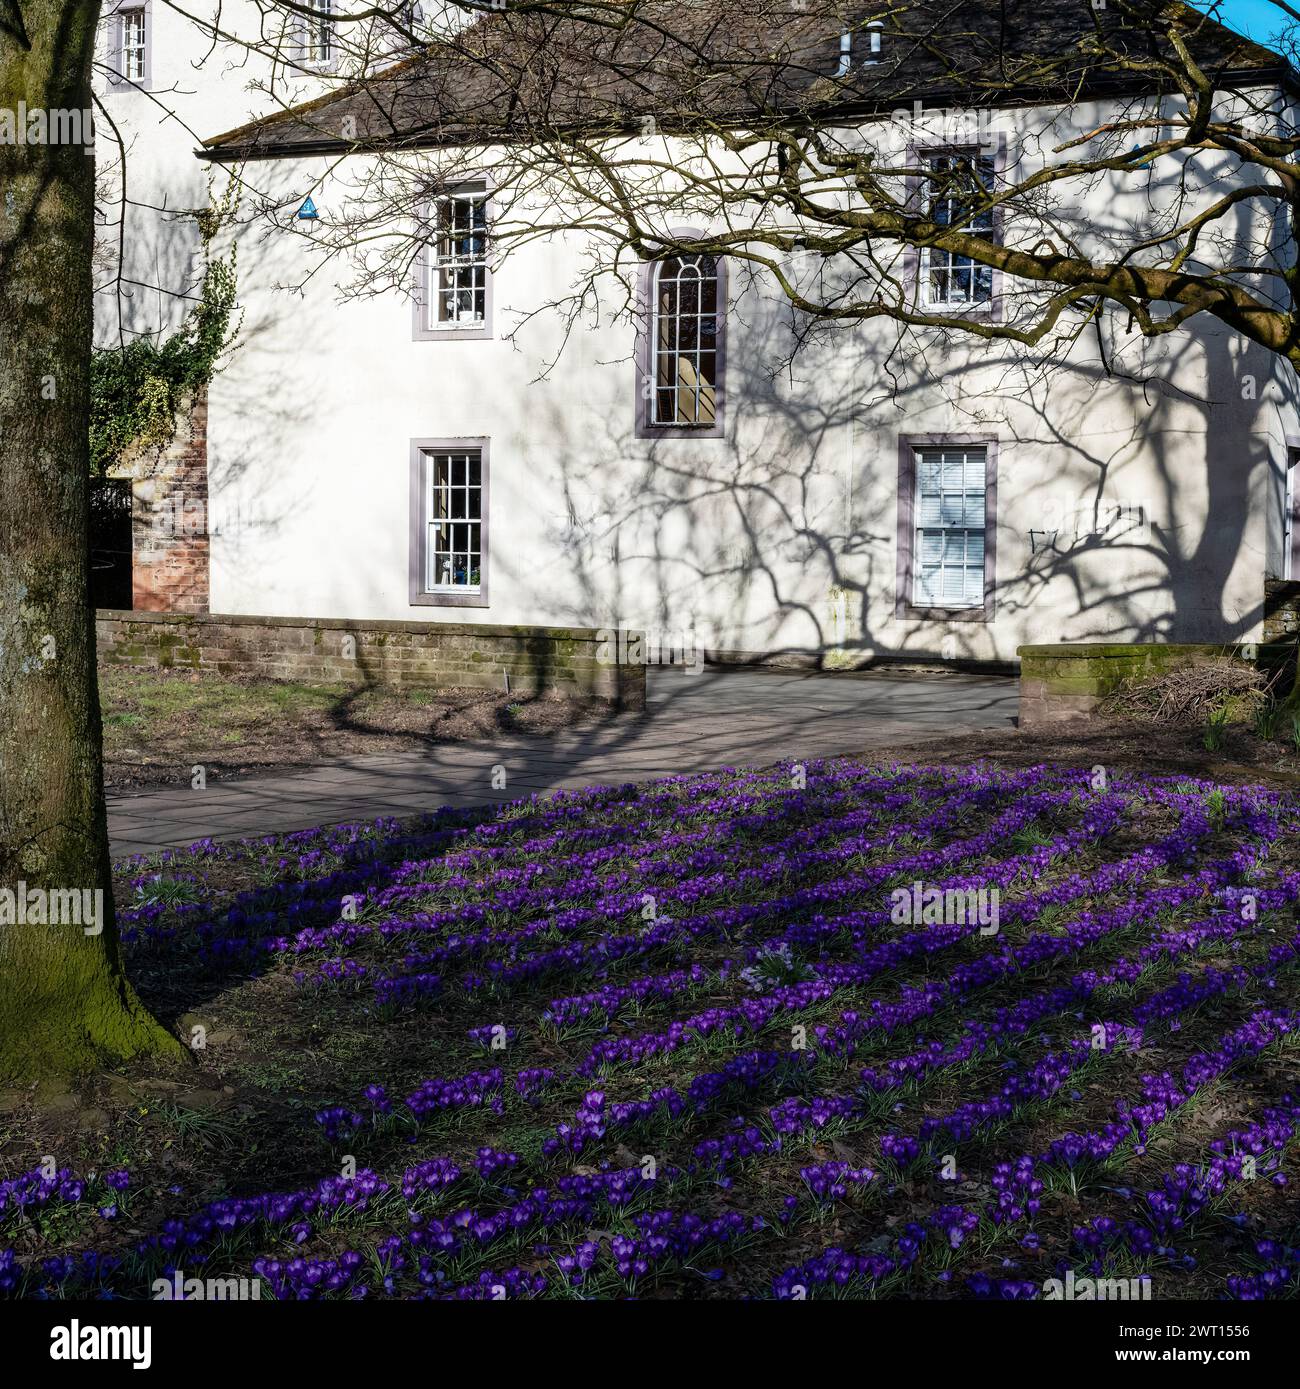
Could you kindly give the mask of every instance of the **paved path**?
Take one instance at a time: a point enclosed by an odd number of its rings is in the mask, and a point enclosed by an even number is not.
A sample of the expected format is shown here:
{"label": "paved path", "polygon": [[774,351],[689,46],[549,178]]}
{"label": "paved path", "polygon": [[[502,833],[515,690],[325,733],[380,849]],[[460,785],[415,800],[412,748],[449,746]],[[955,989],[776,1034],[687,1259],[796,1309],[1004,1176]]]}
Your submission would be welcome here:
{"label": "paved path", "polygon": [[[409,815],[443,805],[492,802],[596,783],[646,779],[731,765],[765,765],[779,760],[858,754],[924,738],[1012,725],[1018,704],[1014,679],[950,676],[927,679],[870,673],[829,675],[713,668],[693,676],[674,670],[649,670],[647,713],[542,738],[508,738],[431,747],[428,751],[335,760],[306,771],[212,783],[202,792],[183,786],[109,799],[109,830],[115,857],[190,843],[202,838],[231,839],[383,815]],[[505,788],[492,787],[495,767],[505,768]]]}

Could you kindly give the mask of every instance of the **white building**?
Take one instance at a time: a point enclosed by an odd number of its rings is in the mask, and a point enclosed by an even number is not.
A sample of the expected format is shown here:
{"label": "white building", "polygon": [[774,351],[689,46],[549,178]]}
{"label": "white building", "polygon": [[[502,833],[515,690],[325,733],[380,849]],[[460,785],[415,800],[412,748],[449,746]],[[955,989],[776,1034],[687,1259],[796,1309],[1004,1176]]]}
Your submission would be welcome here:
{"label": "white building", "polygon": [[[390,57],[406,40],[379,21],[367,28],[331,24],[326,18],[341,8],[336,0],[317,0],[323,19],[315,24],[266,0],[203,0],[178,7],[149,0],[106,0],[100,19],[93,84],[102,109],[97,118],[97,179],[100,211],[97,322],[99,341],[110,344],[132,336],[165,333],[180,321],[201,278],[200,239],[194,215],[224,191],[224,176],[212,187],[209,168],[194,156],[205,137],[337,88],[351,75]],[[415,6],[422,22],[436,7]]]}
{"label": "white building", "polygon": [[[571,331],[553,308],[584,275],[584,238],[556,235],[496,255],[491,229],[508,196],[496,181],[506,148],[483,126],[458,153],[462,173],[421,216],[442,233],[399,274],[397,256],[357,295],[358,258],[321,256],[334,228],[357,216],[356,187],[389,156],[357,144],[380,139],[371,92],[347,88],[309,106],[241,127],[246,92],[226,82],[194,94],[186,125],[205,132],[204,159],[157,165],[172,206],[199,196],[207,168],[241,180],[247,222],[240,232],[241,344],[210,389],[206,437],[211,611],[226,614],[661,630],[691,633],[713,654],[811,659],[834,665],[893,658],[1012,663],[1019,644],[1048,641],[1248,641],[1260,638],[1265,578],[1291,578],[1290,468],[1300,442],[1300,409],[1291,369],[1203,315],[1182,333],[1147,342],[1117,322],[1103,335],[1084,334],[1051,370],[1008,344],[899,334],[888,321],[841,327],[794,354],[791,310],[773,287],[764,293],[721,260],[647,264],[603,284],[601,308]],[[1067,107],[1038,100],[985,113],[977,142],[1021,167],[1059,142],[1059,130],[1103,122],[1113,107],[1097,98]],[[911,273],[915,290],[978,314],[1002,312],[1001,277],[953,263]],[[436,128],[447,161],[446,55],[437,48],[402,68],[403,111]],[[1161,189],[1099,180],[1076,216],[1081,236],[1103,226],[1142,225]],[[941,109],[914,118],[856,116],[863,139],[899,153],[953,148]],[[871,38],[860,30],[849,61],[871,62]],[[670,320],[681,350],[650,352]],[[1252,76],[1262,89],[1284,81],[1277,64]],[[410,246],[416,220],[392,228]],[[309,196],[319,218],[294,216]],[[618,312],[637,293],[640,315]]]}

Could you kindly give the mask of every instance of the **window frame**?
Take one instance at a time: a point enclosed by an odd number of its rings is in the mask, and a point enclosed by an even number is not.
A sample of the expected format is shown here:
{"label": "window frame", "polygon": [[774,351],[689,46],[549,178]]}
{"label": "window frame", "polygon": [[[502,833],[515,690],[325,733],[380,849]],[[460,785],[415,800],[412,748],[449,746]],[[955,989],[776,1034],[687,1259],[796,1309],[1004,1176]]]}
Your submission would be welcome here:
{"label": "window frame", "polygon": [[[409,41],[399,29],[398,24],[416,35],[426,25],[421,0],[403,0],[394,9],[392,18],[383,25],[387,32],[387,42],[383,42],[383,35],[381,34],[381,47],[387,55],[400,54],[410,51]],[[391,61],[390,57],[381,56],[378,61],[383,62]]]}
{"label": "window frame", "polygon": [[[410,606],[489,608],[490,552],[490,478],[489,439],[485,437],[461,437],[457,438],[413,438],[410,443],[409,486],[409,536],[408,581]],[[430,589],[426,587],[429,504],[426,483],[426,456],[437,452],[478,452],[480,462],[480,581],[477,592],[459,592],[449,589]]]}
{"label": "window frame", "polygon": [[[994,619],[997,539],[997,480],[999,460],[999,437],[994,434],[940,434],[900,435],[898,455],[898,512],[895,617],[907,620],[939,620],[949,622],[988,622]],[[914,553],[916,528],[915,511],[918,456],[923,452],[947,449],[985,450],[984,527],[984,570],[982,603],[966,607],[943,607],[918,604],[915,600],[916,557]]]}
{"label": "window frame", "polygon": [[[422,342],[491,340],[494,336],[494,274],[491,262],[491,251],[494,185],[490,177],[480,174],[466,176],[425,203],[424,226],[434,234],[424,237],[415,261],[415,284],[413,296],[412,340]],[[429,326],[428,314],[432,275],[437,267],[435,205],[454,199],[462,189],[481,188],[484,207],[485,236],[484,269],[484,318],[467,326],[450,325],[435,327]]]}
{"label": "window frame", "polygon": [[[153,25],[152,0],[120,0],[108,13],[109,25],[109,89],[118,91],[151,90],[153,73],[154,30]],[[124,74],[125,20],[127,14],[142,14],[144,22],[144,75],[139,78],[130,78]]]}
{"label": "window frame", "polygon": [[[323,58],[308,57],[310,26],[317,21],[297,11],[293,11],[293,39],[295,50],[295,60],[299,66],[316,72],[331,73],[337,69],[339,58],[339,48],[337,34],[333,25],[327,25],[326,31],[329,36],[329,54]],[[303,3],[327,17],[334,15],[336,11],[335,0],[303,0]]]}
{"label": "window frame", "polygon": [[1284,474],[1282,478],[1281,496],[1283,525],[1280,577],[1283,581],[1292,582],[1300,579],[1300,528],[1297,524],[1297,508],[1300,503],[1300,436],[1287,433],[1284,438]]}
{"label": "window frame", "polygon": [[[930,248],[907,246],[904,255],[904,282],[910,286],[912,300],[917,311],[945,317],[976,317],[1000,324],[1004,317],[1004,284],[1001,270],[990,266],[990,293],[987,300],[930,302],[926,298]],[[992,158],[995,187],[1004,182],[1007,158],[1007,134],[996,131],[986,143],[948,141],[918,142],[908,146],[906,158],[909,168],[919,169],[931,159],[941,156],[982,156]],[[919,213],[927,208],[929,178],[917,174],[908,178],[907,200],[910,207]],[[990,239],[1002,245],[1004,228],[1003,208],[993,208]]]}
{"label": "window frame", "polygon": [[[728,284],[726,256],[714,256],[717,288],[715,345],[714,421],[707,425],[658,423],[653,420],[654,388],[646,392],[646,383],[654,383],[656,365],[657,287],[659,270],[674,253],[641,262],[638,268],[636,295],[636,324],[634,398],[634,437],[642,439],[712,439],[724,437],[726,425],[727,300]],[[670,229],[669,238],[681,241],[706,240],[708,234],[698,228],[683,227]]]}

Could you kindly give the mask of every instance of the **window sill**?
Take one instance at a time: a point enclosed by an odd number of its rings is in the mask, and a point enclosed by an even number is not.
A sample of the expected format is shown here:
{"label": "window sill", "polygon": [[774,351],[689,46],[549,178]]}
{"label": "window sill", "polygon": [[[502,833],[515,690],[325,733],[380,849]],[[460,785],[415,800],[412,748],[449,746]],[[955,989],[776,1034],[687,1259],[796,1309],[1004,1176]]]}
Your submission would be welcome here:
{"label": "window sill", "polygon": [[951,316],[964,315],[976,316],[991,315],[994,311],[995,306],[993,301],[957,301],[955,302],[927,302],[922,304],[922,311],[930,313],[939,313]]}
{"label": "window sill", "polygon": [[420,342],[454,341],[459,342],[492,340],[493,332],[490,324],[480,324],[470,327],[459,328],[455,327],[429,328],[416,324],[412,340]]}
{"label": "window sill", "polygon": [[988,605],[954,608],[928,607],[906,602],[897,616],[906,620],[920,620],[954,622],[982,623],[991,621],[993,614]]}
{"label": "window sill", "polygon": [[410,595],[410,603],[414,606],[449,607],[469,607],[486,608],[490,606],[486,592],[467,594],[445,592],[423,592]]}
{"label": "window sill", "polygon": [[724,426],[720,422],[710,425],[677,425],[643,424],[638,427],[635,437],[645,439],[695,438],[714,439],[724,437]]}

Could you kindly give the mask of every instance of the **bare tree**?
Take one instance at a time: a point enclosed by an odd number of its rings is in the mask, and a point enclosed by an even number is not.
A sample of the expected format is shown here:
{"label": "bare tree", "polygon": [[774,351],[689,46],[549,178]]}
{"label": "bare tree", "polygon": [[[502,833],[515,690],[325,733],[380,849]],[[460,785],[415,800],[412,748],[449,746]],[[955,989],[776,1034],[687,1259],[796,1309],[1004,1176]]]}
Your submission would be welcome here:
{"label": "bare tree", "polygon": [[[98,0],[1,0],[0,5],[0,434],[0,1078],[19,1081],[153,1052],[180,1053],[180,1044],[142,1006],[124,975],[113,914],[95,661],[94,616],[88,600],[87,537],[89,379],[92,344],[92,267],[109,280],[122,273],[120,259],[103,246],[95,264],[96,187],[91,116]],[[247,47],[275,62],[296,5],[276,10],[277,25]],[[222,36],[219,12],[196,20],[217,40]],[[111,196],[130,201],[123,169]],[[101,136],[113,127],[101,109]],[[168,94],[153,93],[165,113]]]}
{"label": "bare tree", "polygon": [[[491,13],[391,69],[364,73],[334,96],[213,141],[209,157],[238,165],[250,157],[312,153],[337,157],[332,175],[350,184],[349,209],[317,243],[330,255],[346,249],[358,262],[355,293],[409,286],[412,259],[425,237],[430,190],[451,184],[487,145],[500,188],[492,237],[498,258],[530,240],[580,232],[592,248],[591,276],[620,275],[634,260],[678,254],[722,255],[777,287],[810,327],[881,319],[1045,350],[1110,308],[1145,337],[1165,336],[1205,314],[1293,364],[1300,362],[1294,251],[1300,204],[1293,164],[1300,142],[1287,63],[1188,5],[1160,0],[1068,0],[1053,6],[949,0],[844,5],[825,0],[705,0],[691,5],[636,1]],[[941,278],[975,300],[996,272],[1004,288],[1001,314],[982,315],[924,291]],[[1135,191],[1149,207],[1141,226],[1103,211]],[[1010,150],[998,144],[1009,107],[1032,112]],[[1281,24],[1297,17],[1288,0],[1273,0]]]}

